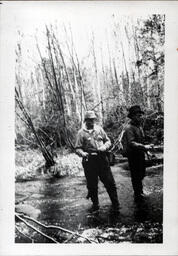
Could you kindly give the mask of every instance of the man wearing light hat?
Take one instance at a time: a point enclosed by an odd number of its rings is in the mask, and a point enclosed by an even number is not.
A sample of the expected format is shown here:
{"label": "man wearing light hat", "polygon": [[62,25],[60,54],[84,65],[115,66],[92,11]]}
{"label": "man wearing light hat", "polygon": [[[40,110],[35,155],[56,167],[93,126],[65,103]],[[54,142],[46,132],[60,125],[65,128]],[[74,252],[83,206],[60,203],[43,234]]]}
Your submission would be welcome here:
{"label": "man wearing light hat", "polygon": [[143,190],[143,186],[142,181],[145,175],[145,154],[148,150],[152,149],[153,145],[144,145],[144,133],[142,127],[142,118],[144,113],[138,105],[133,105],[129,110],[128,116],[131,120],[129,124],[126,128],[124,132],[123,138],[122,140],[126,147],[126,153],[128,158],[129,166],[131,174],[131,179],[134,192],[135,200],[136,202],[140,202],[143,198],[144,197]]}
{"label": "man wearing light hat", "polygon": [[111,146],[111,142],[107,135],[103,129],[103,128],[95,124],[96,116],[94,111],[87,111],[85,115],[84,122],[85,120],[84,126],[80,130],[77,135],[76,146],[76,153],[83,158],[82,162],[87,183],[88,193],[88,198],[90,198],[93,204],[91,210],[91,211],[95,211],[99,210],[98,187],[98,176],[106,188],[109,195],[110,199],[112,203],[112,208],[116,213],[119,208],[119,204],[117,194],[115,182],[113,177],[108,159],[106,153]]}

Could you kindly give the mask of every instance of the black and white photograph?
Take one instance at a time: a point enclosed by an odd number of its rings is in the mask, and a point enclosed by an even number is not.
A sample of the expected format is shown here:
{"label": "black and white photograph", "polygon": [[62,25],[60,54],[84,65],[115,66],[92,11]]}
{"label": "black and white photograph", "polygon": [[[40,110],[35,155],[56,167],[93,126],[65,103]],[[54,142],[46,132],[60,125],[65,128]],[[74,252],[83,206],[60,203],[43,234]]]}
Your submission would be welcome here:
{"label": "black and white photograph", "polygon": [[[125,254],[133,254],[132,246],[140,246],[140,253],[146,253],[142,246],[164,246],[168,223],[166,217],[168,202],[173,205],[177,199],[169,194],[175,195],[174,183],[168,182],[167,176],[171,176],[171,170],[165,159],[168,137],[175,143],[175,137],[169,135],[165,118],[169,122],[173,114],[167,104],[167,88],[172,91],[170,82],[167,78],[166,67],[170,62],[166,60],[166,32],[169,27],[168,22],[171,15],[166,15],[166,8],[160,9],[148,8],[147,4],[135,2],[135,8],[130,6],[132,1],[124,3],[119,1],[69,1],[9,2],[3,1],[0,7],[5,14],[9,13],[9,19],[2,15],[2,33],[13,50],[10,58],[13,69],[11,88],[11,105],[14,116],[9,130],[13,131],[12,146],[14,167],[10,172],[12,186],[10,207],[11,215],[11,239],[14,246],[32,245],[32,251],[22,251],[28,255],[42,255],[33,253],[37,245],[48,246],[66,245],[85,246],[102,246],[104,256],[105,246],[124,246],[131,249]],[[170,222],[176,219],[174,214],[168,221],[173,226],[178,225]],[[174,167],[170,180],[176,181]],[[9,27],[10,34],[6,34],[8,23],[13,25]],[[97,252],[87,250],[90,255]],[[120,252],[117,248],[112,255]],[[8,223],[3,223],[3,231]],[[5,162],[11,161],[8,155]],[[7,113],[6,107],[1,112]],[[172,114],[167,117],[166,111]],[[6,180],[6,188],[10,186]],[[75,254],[75,248],[70,252]],[[65,250],[59,254],[66,254]],[[174,54],[178,53],[175,47]],[[171,234],[174,236],[174,227]],[[177,2],[174,6],[178,9]],[[167,181],[170,193],[167,188]]]}

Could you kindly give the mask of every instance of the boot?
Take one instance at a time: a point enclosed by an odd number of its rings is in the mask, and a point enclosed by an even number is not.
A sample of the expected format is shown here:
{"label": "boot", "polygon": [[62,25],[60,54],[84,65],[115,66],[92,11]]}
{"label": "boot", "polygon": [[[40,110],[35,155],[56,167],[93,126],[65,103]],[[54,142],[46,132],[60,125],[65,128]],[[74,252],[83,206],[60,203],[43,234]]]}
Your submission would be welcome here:
{"label": "boot", "polygon": [[89,210],[91,212],[98,211],[99,209],[99,204],[98,195],[94,194],[96,195],[92,195],[90,192],[90,197],[92,201],[93,205],[92,206]]}
{"label": "boot", "polygon": [[120,208],[119,200],[118,199],[117,192],[114,188],[114,190],[108,190],[108,192],[110,199],[112,203],[112,210],[116,212],[117,211],[118,212]]}
{"label": "boot", "polygon": [[97,205],[93,204],[92,206],[88,211],[91,213],[97,212],[99,209],[99,205]]}

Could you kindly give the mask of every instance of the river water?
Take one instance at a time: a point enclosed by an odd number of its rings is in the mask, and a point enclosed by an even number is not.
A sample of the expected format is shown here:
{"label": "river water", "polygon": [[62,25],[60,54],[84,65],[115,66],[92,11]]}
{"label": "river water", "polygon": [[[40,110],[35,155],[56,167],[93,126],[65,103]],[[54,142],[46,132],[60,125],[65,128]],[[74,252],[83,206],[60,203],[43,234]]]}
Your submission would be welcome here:
{"label": "river water", "polygon": [[[144,189],[147,196],[144,203],[141,207],[135,204],[134,200],[129,171],[117,164],[117,165],[111,168],[117,185],[117,190],[121,208],[120,209],[120,213],[116,216],[110,213],[110,201],[107,193],[102,183],[99,181],[99,190],[100,210],[97,216],[92,216],[88,211],[91,205],[90,201],[85,198],[87,194],[85,177],[81,174],[77,176],[69,176],[61,178],[53,178],[46,175],[40,175],[37,180],[22,182],[16,182],[16,202],[28,195],[28,197],[23,201],[23,205],[29,205],[40,210],[39,221],[47,225],[56,225],[73,231],[82,230],[90,228],[118,227],[120,225],[131,225],[135,223],[157,223],[162,224],[163,208],[163,169],[161,165],[156,168],[147,169],[147,174],[144,180]],[[24,242],[22,238],[19,242]]]}

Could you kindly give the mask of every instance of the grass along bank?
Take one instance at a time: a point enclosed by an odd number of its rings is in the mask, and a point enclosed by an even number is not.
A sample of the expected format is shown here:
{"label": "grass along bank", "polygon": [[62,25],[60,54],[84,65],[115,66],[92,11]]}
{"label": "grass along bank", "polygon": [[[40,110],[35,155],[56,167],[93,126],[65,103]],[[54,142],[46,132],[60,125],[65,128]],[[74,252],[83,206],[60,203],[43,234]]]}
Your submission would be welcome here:
{"label": "grass along bank", "polygon": [[15,180],[17,181],[21,181],[32,180],[37,179],[42,176],[49,176],[62,177],[68,175],[82,175],[83,171],[81,160],[75,153],[71,153],[66,150],[60,150],[56,152],[55,157],[54,159],[56,164],[50,168],[46,169],[45,165],[45,161],[40,151],[35,149],[28,149],[24,150],[16,150],[15,157],[15,163],[16,167],[15,172]]}

